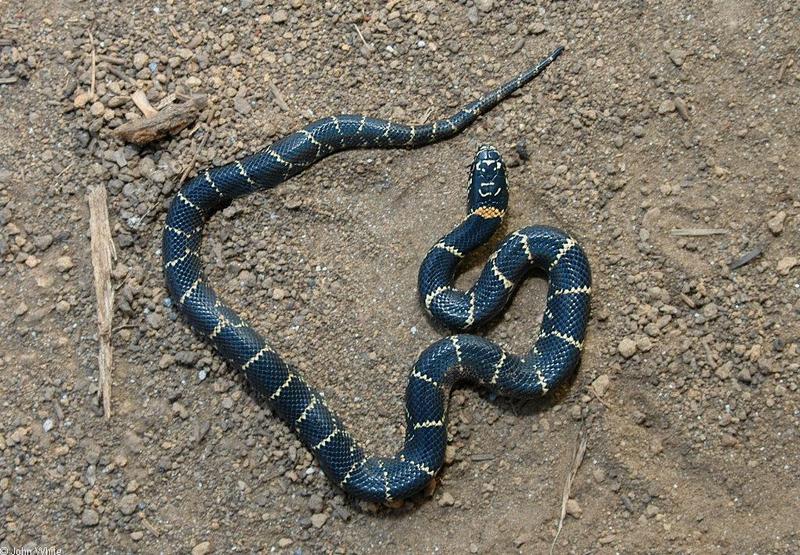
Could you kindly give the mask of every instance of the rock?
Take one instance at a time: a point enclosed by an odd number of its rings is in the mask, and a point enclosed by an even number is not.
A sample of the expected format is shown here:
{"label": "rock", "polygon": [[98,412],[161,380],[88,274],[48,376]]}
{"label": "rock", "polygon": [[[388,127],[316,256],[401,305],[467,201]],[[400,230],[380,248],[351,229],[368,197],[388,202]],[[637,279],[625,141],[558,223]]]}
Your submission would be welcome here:
{"label": "rock", "polygon": [[594,480],[598,483],[602,483],[605,481],[606,477],[606,473],[604,469],[602,468],[595,468],[592,473]]}
{"label": "rock", "polygon": [[291,538],[283,537],[285,538],[280,538],[277,543],[280,548],[284,548],[288,547],[294,543],[292,539]]}
{"label": "rock", "polygon": [[250,103],[245,98],[237,95],[234,99],[234,107],[236,111],[244,115],[249,114],[252,110]]}
{"label": "rock", "polygon": [[70,256],[62,256],[57,258],[55,262],[56,269],[61,272],[65,272],[73,268],[74,264]]}
{"label": "rock", "polygon": [[599,376],[592,382],[592,386],[595,392],[599,397],[603,397],[607,391],[610,385],[610,379],[607,373]]}
{"label": "rock", "polygon": [[476,0],[475,4],[478,9],[484,13],[488,13],[492,11],[493,7],[493,0]]}
{"label": "rock", "polygon": [[639,351],[645,352],[649,351],[652,347],[652,343],[651,339],[647,336],[642,336],[636,339],[636,345]]}
{"label": "rock", "polygon": [[236,66],[241,65],[244,61],[244,57],[242,53],[240,52],[235,52],[230,55],[229,60],[230,64],[234,66]]}
{"label": "rock", "polygon": [[275,11],[272,15],[272,20],[276,23],[285,23],[288,19],[288,14],[287,10],[281,8]]}
{"label": "rock", "polygon": [[148,55],[142,52],[138,52],[134,54],[133,59],[134,68],[137,70],[141,70],[146,66],[148,61]]}
{"label": "rock", "polygon": [[81,519],[82,524],[88,527],[92,527],[96,526],[99,522],[99,514],[92,509],[85,509],[82,514]]}
{"label": "rock", "polygon": [[658,112],[661,116],[662,115],[676,111],[676,106],[673,100],[669,99],[666,99],[659,105]]}
{"label": "rock", "polygon": [[676,109],[680,116],[684,121],[689,121],[689,114],[687,105],[683,99],[677,96],[674,100],[674,104]]}
{"label": "rock", "polygon": [[208,541],[204,541],[197,544],[192,548],[191,553],[193,555],[206,555],[212,551],[211,547],[211,543]]}
{"label": "rock", "polygon": [[784,222],[787,216],[786,211],[780,211],[768,221],[768,226],[773,235],[778,236],[783,230],[784,226]]}
{"label": "rock", "polygon": [[538,35],[543,33],[547,30],[545,26],[542,22],[538,21],[532,24],[530,28],[530,32],[535,35]]}
{"label": "rock", "polygon": [[751,383],[752,379],[751,373],[750,373],[749,369],[745,368],[743,368],[737,375],[737,379],[742,382],[745,383]]}
{"label": "rock", "polygon": [[312,515],[311,520],[313,527],[318,529],[323,527],[327,521],[328,517],[327,513],[319,513]]}
{"label": "rock", "polygon": [[637,345],[635,341],[629,338],[625,338],[620,341],[618,347],[618,351],[624,358],[628,359],[632,357],[636,353],[637,349]]}
{"label": "rock", "polygon": [[50,247],[54,241],[53,235],[49,234],[43,234],[36,237],[34,241],[35,246],[39,251],[43,251]]}
{"label": "rock", "polygon": [[28,307],[26,303],[22,300],[14,309],[14,314],[19,317],[23,315],[28,311]]}
{"label": "rock", "polygon": [[469,21],[472,25],[477,25],[479,21],[478,12],[477,8],[474,5],[467,9],[467,17]]}
{"label": "rock", "polygon": [[715,376],[722,380],[726,380],[730,378],[732,374],[733,365],[733,361],[727,361],[722,365],[715,370]]}
{"label": "rock", "polygon": [[131,515],[136,511],[138,500],[136,494],[132,493],[123,496],[120,500],[118,504],[118,508],[122,514],[127,515]]}
{"label": "rock", "polygon": [[780,275],[788,275],[791,269],[798,265],[800,262],[797,257],[788,256],[782,258],[777,265],[777,270]]}
{"label": "rock", "polygon": [[448,492],[444,492],[441,496],[438,501],[439,506],[444,507],[449,507],[454,505],[455,501],[454,497]]}
{"label": "rock", "polygon": [[275,300],[279,301],[283,299],[288,296],[288,292],[284,289],[280,288],[274,288],[272,294],[272,299]]}
{"label": "rock", "polygon": [[90,112],[92,116],[98,117],[103,115],[106,109],[103,103],[99,101],[95,101],[90,108]]}
{"label": "rock", "polygon": [[718,315],[719,310],[717,305],[713,302],[704,306],[702,310],[703,315],[707,320],[715,319]]}
{"label": "rock", "polygon": [[640,138],[644,136],[645,135],[645,131],[643,126],[639,125],[635,125],[632,129],[632,134],[633,132],[634,137]]}
{"label": "rock", "polygon": [[308,506],[312,513],[323,513],[324,505],[322,497],[316,494],[310,496],[308,502]]}
{"label": "rock", "polygon": [[78,93],[75,97],[73,101],[74,107],[79,109],[85,107],[92,99],[92,95],[88,92],[83,91],[83,92]]}
{"label": "rock", "polygon": [[571,498],[567,500],[566,507],[566,513],[576,519],[580,519],[582,515],[582,509],[579,503],[574,499]]}
{"label": "rock", "polygon": [[685,60],[686,55],[685,52],[678,48],[674,48],[669,50],[668,55],[670,59],[676,67],[681,67]]}

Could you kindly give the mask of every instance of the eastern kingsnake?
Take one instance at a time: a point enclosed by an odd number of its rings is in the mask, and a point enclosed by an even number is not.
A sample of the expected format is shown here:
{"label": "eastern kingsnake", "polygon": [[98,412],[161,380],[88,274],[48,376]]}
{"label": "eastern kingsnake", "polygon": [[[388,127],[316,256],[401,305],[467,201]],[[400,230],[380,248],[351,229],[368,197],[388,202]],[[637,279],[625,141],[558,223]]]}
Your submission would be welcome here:
{"label": "eastern kingsnake", "polygon": [[230,365],[243,371],[255,391],[267,398],[270,406],[295,432],[333,482],[357,498],[385,502],[408,497],[423,488],[443,465],[447,441],[446,404],[452,384],[464,380],[479,383],[502,395],[529,397],[545,394],[568,376],[578,363],[589,312],[590,272],[585,254],[572,238],[555,228],[526,227],[510,235],[490,259],[474,287],[464,294],[451,287],[460,258],[487,240],[499,226],[509,200],[505,167],[496,149],[481,147],[472,165],[467,218],[430,250],[419,271],[419,291],[427,311],[447,326],[464,330],[480,324],[498,313],[532,266],[549,273],[549,293],[539,336],[533,349],[522,358],[487,340],[473,335],[455,335],[436,342],[422,353],[410,374],[406,395],[406,432],[404,448],[392,458],[368,457],[328,407],[324,395],[308,384],[295,367],[285,362],[250,325],[220,301],[201,271],[200,250],[203,229],[208,217],[235,198],[273,187],[333,153],[354,148],[416,148],[452,137],[540,73],[563,51],[559,47],[538,65],[467,106],[452,117],[422,126],[403,125],[359,115],[329,116],[287,136],[262,151],[227,165],[206,170],[186,183],[169,206],[163,238],[164,273],[172,300],[197,333],[209,340]]}

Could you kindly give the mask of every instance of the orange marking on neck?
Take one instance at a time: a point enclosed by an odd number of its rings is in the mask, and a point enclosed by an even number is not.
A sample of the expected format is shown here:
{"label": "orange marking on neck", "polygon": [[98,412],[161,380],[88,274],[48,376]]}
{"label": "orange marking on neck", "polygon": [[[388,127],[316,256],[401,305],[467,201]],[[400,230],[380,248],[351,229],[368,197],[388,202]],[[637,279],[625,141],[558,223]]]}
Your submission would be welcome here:
{"label": "orange marking on neck", "polygon": [[469,214],[472,215],[477,215],[486,219],[498,218],[498,217],[502,218],[505,214],[505,211],[498,209],[494,207],[485,206],[481,206],[476,209]]}

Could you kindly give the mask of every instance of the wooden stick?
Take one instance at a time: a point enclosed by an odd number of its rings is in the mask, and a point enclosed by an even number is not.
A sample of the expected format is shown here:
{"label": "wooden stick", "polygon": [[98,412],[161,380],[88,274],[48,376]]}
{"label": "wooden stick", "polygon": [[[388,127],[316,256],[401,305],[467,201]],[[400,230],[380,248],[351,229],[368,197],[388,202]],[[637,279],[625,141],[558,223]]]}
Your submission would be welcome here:
{"label": "wooden stick", "polygon": [[358,25],[354,23],[354,26],[356,30],[358,35],[368,52],[372,50],[370,46],[365,39],[358,26]]}
{"label": "wooden stick", "polygon": [[96,51],[94,43],[93,34],[89,30],[89,35],[91,46],[91,84],[90,91],[92,99],[95,99],[96,95]]}
{"label": "wooden stick", "polygon": [[673,236],[702,236],[721,235],[730,233],[727,229],[705,228],[686,228],[684,229],[674,229],[669,233]]}
{"label": "wooden stick", "polygon": [[111,284],[111,272],[112,260],[116,258],[108,217],[106,190],[104,186],[91,187],[87,197],[90,213],[91,256],[92,260],[97,307],[99,350],[98,358],[99,368],[99,386],[98,395],[102,400],[105,418],[111,419],[111,376],[113,362],[111,340],[114,294]]}
{"label": "wooden stick", "polygon": [[283,111],[288,112],[291,110],[285,100],[284,96],[271,80],[268,80],[268,86],[275,99],[276,102]]}
{"label": "wooden stick", "polygon": [[127,142],[143,145],[160,139],[168,135],[178,133],[197,118],[201,110],[207,106],[206,96],[199,95],[192,97],[189,101],[169,106],[152,116],[130,121],[120,126],[113,131],[114,135]]}
{"label": "wooden stick", "polygon": [[558,538],[562,529],[566,514],[566,506],[570,495],[572,483],[583,461],[587,445],[588,438],[582,430],[579,434],[578,439],[573,457],[571,469],[565,481],[562,496],[562,502],[560,516],[556,533],[550,548],[550,555],[552,555]]}
{"label": "wooden stick", "polygon": [[132,100],[146,118],[154,116],[158,114],[158,110],[152,107],[144,91],[140,90],[137,90],[130,96]]}

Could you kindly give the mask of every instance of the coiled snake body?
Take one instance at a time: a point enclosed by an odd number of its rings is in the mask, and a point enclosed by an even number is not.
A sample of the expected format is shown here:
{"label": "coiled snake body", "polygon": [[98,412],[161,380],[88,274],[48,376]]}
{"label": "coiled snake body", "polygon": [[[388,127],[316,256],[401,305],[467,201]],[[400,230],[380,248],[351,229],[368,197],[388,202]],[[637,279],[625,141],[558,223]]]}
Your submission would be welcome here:
{"label": "coiled snake body", "polygon": [[228,363],[243,371],[251,385],[296,433],[303,444],[316,456],[323,471],[333,482],[357,498],[385,502],[408,497],[425,486],[442,466],[447,441],[446,404],[452,384],[462,380],[477,382],[503,395],[529,397],[545,394],[571,373],[579,359],[589,311],[590,273],[587,258],[574,240],[560,230],[538,226],[524,228],[510,235],[491,257],[474,287],[463,294],[452,287],[456,265],[464,255],[486,241],[499,226],[509,200],[505,168],[496,150],[482,146],[472,165],[467,219],[439,241],[426,256],[419,273],[419,290],[423,303],[432,316],[451,328],[467,330],[496,315],[531,267],[541,268],[549,275],[549,293],[539,336],[531,351],[520,357],[479,336],[460,334],[437,341],[422,353],[410,373],[406,394],[406,430],[404,447],[393,457],[369,457],[327,406],[324,396],[305,381],[296,368],[284,361],[251,326],[218,299],[202,272],[199,253],[204,224],[211,215],[233,199],[276,186],[332,153],[355,148],[415,148],[450,138],[544,70],[563,51],[560,47],[537,65],[448,118],[420,126],[408,126],[358,115],[329,116],[289,135],[260,152],[221,167],[210,168],[185,184],[169,206],[163,238],[164,275],[173,301],[197,333],[209,340]]}

